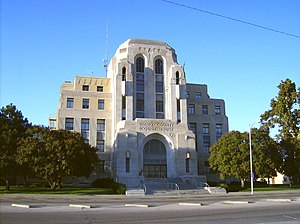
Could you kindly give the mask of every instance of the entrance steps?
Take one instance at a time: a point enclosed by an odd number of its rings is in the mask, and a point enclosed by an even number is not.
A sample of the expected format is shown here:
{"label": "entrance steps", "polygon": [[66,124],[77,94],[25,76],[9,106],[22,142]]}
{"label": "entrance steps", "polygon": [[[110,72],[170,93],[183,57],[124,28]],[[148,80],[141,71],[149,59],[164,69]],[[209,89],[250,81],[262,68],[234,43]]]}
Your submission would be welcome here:
{"label": "entrance steps", "polygon": [[136,188],[135,189],[133,188],[129,189],[127,189],[126,192],[126,196],[145,196],[145,192],[144,189]]}

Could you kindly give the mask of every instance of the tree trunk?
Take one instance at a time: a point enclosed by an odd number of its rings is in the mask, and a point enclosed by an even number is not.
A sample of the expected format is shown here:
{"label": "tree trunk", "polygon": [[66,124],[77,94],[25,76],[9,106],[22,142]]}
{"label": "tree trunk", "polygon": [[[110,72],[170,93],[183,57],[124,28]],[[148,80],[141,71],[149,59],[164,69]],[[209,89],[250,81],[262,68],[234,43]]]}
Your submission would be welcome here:
{"label": "tree trunk", "polygon": [[10,186],[9,181],[7,178],[5,181],[6,185],[5,190],[8,191],[10,190]]}
{"label": "tree trunk", "polygon": [[241,187],[243,188],[245,184],[245,180],[243,179],[241,179]]}

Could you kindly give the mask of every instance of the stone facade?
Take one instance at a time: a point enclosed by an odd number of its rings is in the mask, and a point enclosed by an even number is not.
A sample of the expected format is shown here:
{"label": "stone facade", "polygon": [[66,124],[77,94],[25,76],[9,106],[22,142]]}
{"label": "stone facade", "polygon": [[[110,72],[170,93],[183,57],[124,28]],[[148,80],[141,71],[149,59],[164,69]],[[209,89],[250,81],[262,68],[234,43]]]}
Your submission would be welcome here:
{"label": "stone facade", "polygon": [[183,68],[178,64],[175,50],[164,42],[138,39],[129,39],[118,48],[109,65],[106,78],[88,77],[76,77],[74,83],[64,83],[61,88],[60,102],[57,114],[57,128],[81,132],[88,142],[97,148],[101,161],[98,167],[92,175],[93,179],[101,177],[112,177],[128,186],[136,186],[146,178],[182,178],[197,179],[202,175],[202,181],[209,173],[207,159],[209,155],[208,149],[220,136],[228,131],[228,122],[225,113],[225,104],[223,100],[211,99],[207,93],[207,86],[198,84],[187,84]]}

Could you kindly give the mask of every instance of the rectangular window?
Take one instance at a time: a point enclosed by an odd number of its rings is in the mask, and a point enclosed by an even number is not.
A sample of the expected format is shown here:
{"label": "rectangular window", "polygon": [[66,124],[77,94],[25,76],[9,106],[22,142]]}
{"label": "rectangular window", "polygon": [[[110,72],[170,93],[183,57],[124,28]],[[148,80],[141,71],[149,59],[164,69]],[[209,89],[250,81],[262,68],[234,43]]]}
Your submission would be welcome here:
{"label": "rectangular window", "polygon": [[190,159],[188,158],[186,158],[186,171],[187,173],[190,172]]}
{"label": "rectangular window", "polygon": [[104,160],[100,160],[96,167],[96,173],[101,173],[102,175],[105,171],[105,161]]}
{"label": "rectangular window", "polygon": [[201,99],[202,97],[201,92],[196,92],[195,98],[197,99]]}
{"label": "rectangular window", "polygon": [[89,85],[83,85],[82,87],[82,91],[89,91]]}
{"label": "rectangular window", "polygon": [[86,143],[89,143],[89,119],[87,118],[82,118],[81,121],[81,133],[83,137],[84,138]]}
{"label": "rectangular window", "polygon": [[105,142],[105,120],[103,119],[97,119],[97,139],[96,146],[97,152],[104,152]]}
{"label": "rectangular window", "polygon": [[222,135],[222,124],[216,124],[216,140],[218,140]]}
{"label": "rectangular window", "polygon": [[103,92],[103,86],[97,86],[97,92]]}
{"label": "rectangular window", "polygon": [[73,108],[74,106],[74,98],[67,98],[67,108]]}
{"label": "rectangular window", "polygon": [[205,161],[205,172],[208,173],[210,172],[209,162],[207,161]]}
{"label": "rectangular window", "polygon": [[126,162],[125,160],[126,164],[126,173],[129,173],[130,171],[130,158],[126,158]]}
{"label": "rectangular window", "polygon": [[215,115],[220,115],[221,114],[221,110],[220,106],[215,106]]}
{"label": "rectangular window", "polygon": [[210,135],[203,135],[203,143],[209,143],[210,145]]}
{"label": "rectangular window", "polygon": [[122,96],[122,120],[125,120],[126,118],[126,96]]}
{"label": "rectangular window", "polygon": [[197,128],[196,123],[189,123],[189,130],[191,130],[196,136],[197,132]]}
{"label": "rectangular window", "polygon": [[191,114],[195,114],[195,105],[193,104],[189,104],[188,109],[188,113]]}
{"label": "rectangular window", "polygon": [[156,101],[156,112],[163,112],[163,101]]}
{"label": "rectangular window", "polygon": [[144,89],[144,75],[142,74],[137,74],[136,77],[136,91],[142,91],[143,93]]}
{"label": "rectangular window", "polygon": [[189,98],[189,91],[186,91],[186,98]]}
{"label": "rectangular window", "polygon": [[97,119],[97,131],[105,131],[105,120],[103,119]]}
{"label": "rectangular window", "polygon": [[205,134],[209,134],[209,123],[203,123],[203,127],[202,131],[203,129],[202,133]]}
{"label": "rectangular window", "polygon": [[65,118],[65,130],[69,130],[70,131],[74,130],[74,118]]}
{"label": "rectangular window", "polygon": [[156,75],[156,80],[155,84],[156,88],[156,93],[163,93],[163,76],[161,75]]}
{"label": "rectangular window", "polygon": [[98,109],[100,110],[104,110],[105,102],[105,100],[101,99],[99,99],[98,102]]}
{"label": "rectangular window", "polygon": [[89,107],[89,99],[83,99],[82,104],[82,109],[88,109]]}
{"label": "rectangular window", "polygon": [[104,152],[104,147],[105,143],[104,145],[105,141],[103,140],[97,140],[97,142],[96,146],[97,152]]}
{"label": "rectangular window", "polygon": [[202,114],[208,114],[208,105],[202,105]]}

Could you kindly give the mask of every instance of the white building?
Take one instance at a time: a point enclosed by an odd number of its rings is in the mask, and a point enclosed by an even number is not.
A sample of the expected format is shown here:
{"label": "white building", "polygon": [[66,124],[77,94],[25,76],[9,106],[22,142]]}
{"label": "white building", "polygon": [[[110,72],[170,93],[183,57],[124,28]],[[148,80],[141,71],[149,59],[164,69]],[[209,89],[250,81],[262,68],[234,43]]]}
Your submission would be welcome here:
{"label": "white building", "polygon": [[225,113],[225,104],[223,100],[211,99],[208,94],[206,85],[194,84],[187,84],[184,70],[177,62],[177,56],[174,49],[165,43],[160,41],[136,39],[129,39],[120,45],[110,62],[106,78],[90,77],[75,77],[74,83],[66,82],[62,85],[60,92],[60,100],[57,115],[56,128],[81,132],[87,142],[96,147],[101,161],[91,178],[112,177],[118,181],[124,183],[128,186],[135,186],[149,178],[161,178],[170,180],[178,178],[193,183],[206,181],[206,177],[213,178],[209,171],[207,160],[209,153],[208,149],[220,136],[228,131],[228,120]]}

